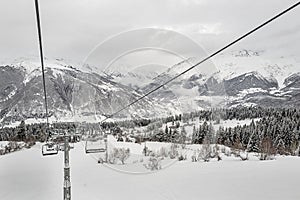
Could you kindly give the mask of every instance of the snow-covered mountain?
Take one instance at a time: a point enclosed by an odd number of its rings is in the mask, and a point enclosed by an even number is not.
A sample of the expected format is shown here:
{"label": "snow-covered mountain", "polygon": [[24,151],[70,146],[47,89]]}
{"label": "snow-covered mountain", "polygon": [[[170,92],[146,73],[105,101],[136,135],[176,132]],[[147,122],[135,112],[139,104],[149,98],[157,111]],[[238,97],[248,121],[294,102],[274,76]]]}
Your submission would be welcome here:
{"label": "snow-covered mountain", "polygon": [[214,58],[214,62],[219,70],[219,75],[225,79],[230,79],[237,76],[253,71],[259,72],[262,76],[268,79],[276,79],[278,83],[279,88],[285,87],[284,80],[291,75],[296,72],[300,72],[300,60],[294,56],[283,56],[273,55],[271,52],[265,51],[238,50],[240,51],[233,51],[225,53],[219,55]]}
{"label": "snow-covered mountain", "polygon": [[[194,109],[199,109],[207,107],[211,107],[211,105],[244,106],[254,105],[269,106],[286,106],[292,102],[292,105],[298,104],[296,93],[300,92],[297,81],[300,74],[294,74],[300,71],[300,63],[295,56],[277,56],[265,51],[239,50],[221,54],[215,57],[213,62],[205,63],[197,67],[170,83],[165,87],[151,95],[164,100],[174,100],[179,101],[184,111]],[[113,81],[121,82],[132,88],[132,81],[138,76],[140,84],[134,84],[134,89],[144,93],[150,91],[166,81],[187,69],[199,61],[195,58],[190,58],[168,68],[157,76],[147,76],[147,71],[124,73],[123,76],[112,77]],[[295,87],[289,84],[294,83]],[[150,77],[145,79],[142,77]]]}
{"label": "snow-covered mountain", "polygon": [[130,87],[133,88],[137,89],[153,82],[153,79],[158,76],[162,73],[168,69],[164,66],[156,64],[149,64],[145,65],[139,66],[131,70],[129,70],[124,67],[126,69],[121,69],[116,71],[114,70],[106,70],[103,72],[109,80],[110,79],[111,79],[116,82],[121,83]]}
{"label": "snow-covered mountain", "polygon": [[[214,59],[214,62],[219,70],[218,73],[223,79],[227,94],[230,98],[229,105],[235,106],[240,105],[280,106],[299,106],[299,88],[296,83],[300,70],[300,59],[292,55],[288,56],[283,56],[273,55],[271,52],[263,51],[239,50],[221,54]],[[290,86],[294,81],[295,83],[295,87]]]}
{"label": "snow-covered mountain", "polygon": [[[217,106],[250,106],[254,105],[267,106],[300,106],[300,64],[295,57],[275,57],[263,51],[256,51],[242,50],[219,55],[212,62],[199,66],[160,89],[120,114],[119,117],[126,118],[131,116],[156,117],[181,112],[185,112]],[[148,65],[140,66],[128,72],[122,72],[114,71],[101,74],[93,73],[88,66],[72,64],[61,59],[51,60],[46,59],[46,75],[49,109],[51,116],[56,120],[60,119],[79,120],[83,121],[111,114],[157,87],[161,84],[185,70],[197,62],[196,58],[191,58],[173,66],[167,67],[156,65]],[[43,118],[44,107],[43,91],[39,59],[29,59],[20,59],[7,65],[0,66],[0,115],[1,121],[12,121],[27,118]]]}
{"label": "snow-covered mountain", "polygon": [[[143,95],[129,87],[112,81],[95,73],[82,71],[75,66],[67,65],[63,60],[46,60],[45,66],[46,68],[45,75],[46,79],[48,103],[49,112],[54,120],[77,120],[84,121],[93,119],[98,121],[101,117],[109,115],[117,111]],[[41,69],[37,61],[23,60],[21,62],[0,66],[0,117],[1,121],[5,121],[12,122],[16,120],[31,118],[44,118],[44,104],[42,78]],[[165,116],[176,111],[176,107],[170,103],[166,103],[156,102],[155,99],[146,98],[120,113],[118,116],[124,118],[135,116],[152,117]]]}

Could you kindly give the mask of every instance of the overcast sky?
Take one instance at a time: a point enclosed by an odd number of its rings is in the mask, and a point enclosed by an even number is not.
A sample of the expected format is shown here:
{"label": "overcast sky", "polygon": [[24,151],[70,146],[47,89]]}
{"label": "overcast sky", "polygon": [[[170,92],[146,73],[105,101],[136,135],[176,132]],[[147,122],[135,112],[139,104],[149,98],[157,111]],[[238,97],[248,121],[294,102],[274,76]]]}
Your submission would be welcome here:
{"label": "overcast sky", "polygon": [[[83,61],[94,47],[111,36],[129,30],[150,27],[171,30],[187,36],[203,47],[208,52],[212,52],[274,15],[293,4],[297,0],[172,0],[40,0],[40,8],[45,56],[51,58],[61,58],[70,59],[76,62]],[[0,61],[34,55],[38,55],[37,33],[35,19],[34,0],[0,0]],[[242,48],[260,50],[271,50],[283,54],[300,56],[300,6],[289,13],[242,42],[232,49]],[[107,51],[113,51],[123,44],[113,44]],[[131,38],[130,43],[135,43],[135,39]]]}

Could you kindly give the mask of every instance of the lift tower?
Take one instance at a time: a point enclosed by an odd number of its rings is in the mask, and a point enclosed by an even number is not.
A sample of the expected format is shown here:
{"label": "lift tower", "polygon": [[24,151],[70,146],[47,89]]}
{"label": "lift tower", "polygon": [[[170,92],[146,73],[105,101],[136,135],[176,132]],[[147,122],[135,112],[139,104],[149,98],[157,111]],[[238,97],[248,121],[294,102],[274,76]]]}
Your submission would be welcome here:
{"label": "lift tower", "polygon": [[71,200],[71,188],[70,173],[69,156],[69,152],[70,148],[69,143],[69,137],[66,133],[64,136],[64,186],[63,199],[66,200]]}

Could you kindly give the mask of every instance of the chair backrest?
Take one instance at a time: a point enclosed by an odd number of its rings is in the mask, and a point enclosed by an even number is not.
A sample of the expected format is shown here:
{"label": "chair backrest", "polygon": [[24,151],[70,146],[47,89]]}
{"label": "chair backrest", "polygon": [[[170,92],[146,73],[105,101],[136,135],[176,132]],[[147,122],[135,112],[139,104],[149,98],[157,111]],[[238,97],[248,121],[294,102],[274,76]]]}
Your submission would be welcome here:
{"label": "chair backrest", "polygon": [[85,151],[87,153],[96,153],[105,152],[106,150],[106,141],[105,139],[101,139],[101,140],[94,141],[86,140]]}
{"label": "chair backrest", "polygon": [[42,147],[42,155],[45,156],[58,154],[58,148],[57,144],[51,143],[46,143],[48,144],[44,144]]}

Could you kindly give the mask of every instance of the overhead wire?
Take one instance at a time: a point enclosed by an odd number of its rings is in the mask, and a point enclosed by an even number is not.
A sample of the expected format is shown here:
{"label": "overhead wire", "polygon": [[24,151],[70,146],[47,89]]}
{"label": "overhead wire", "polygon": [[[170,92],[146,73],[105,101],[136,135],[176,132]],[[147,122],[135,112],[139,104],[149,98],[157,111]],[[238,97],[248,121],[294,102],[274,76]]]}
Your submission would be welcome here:
{"label": "overhead wire", "polygon": [[[247,37],[253,33],[257,31],[271,22],[285,14],[298,6],[299,6],[300,2],[297,2],[291,6],[271,18],[258,26],[239,37],[235,40],[226,45],[220,49],[211,54],[199,62],[193,65],[187,69],[173,77],[157,87],[143,95],[127,105],[115,112],[110,115],[106,116],[100,123],[101,123],[111,118],[141,100],[158,90],[173,81],[191,70],[210,59],[241,40]],[[40,20],[39,7],[38,0],[35,0],[36,16],[37,22],[38,36],[39,44],[40,58],[42,70],[43,90],[44,90],[45,110],[46,118],[47,122],[47,126],[49,126],[48,111],[47,94],[45,76],[44,58],[43,54],[42,35]]]}
{"label": "overhead wire", "polygon": [[106,117],[99,123],[102,123],[128,108],[134,104],[148,96],[166,85],[183,75],[196,67],[210,59],[223,51],[233,45],[257,31],[271,22],[278,18],[297,7],[300,3],[300,1],[299,1],[281,12],[249,31],[223,47],[208,56],[192,66],[177,75],[150,91],[135,100],[117,111]]}
{"label": "overhead wire", "polygon": [[40,20],[39,5],[38,0],[35,0],[35,5],[36,17],[37,23],[38,37],[39,45],[40,59],[42,71],[42,75],[43,87],[44,95],[45,111],[47,126],[48,127],[49,127],[48,110],[47,94],[46,87],[45,75],[44,58],[43,52],[42,37],[42,33]]}

